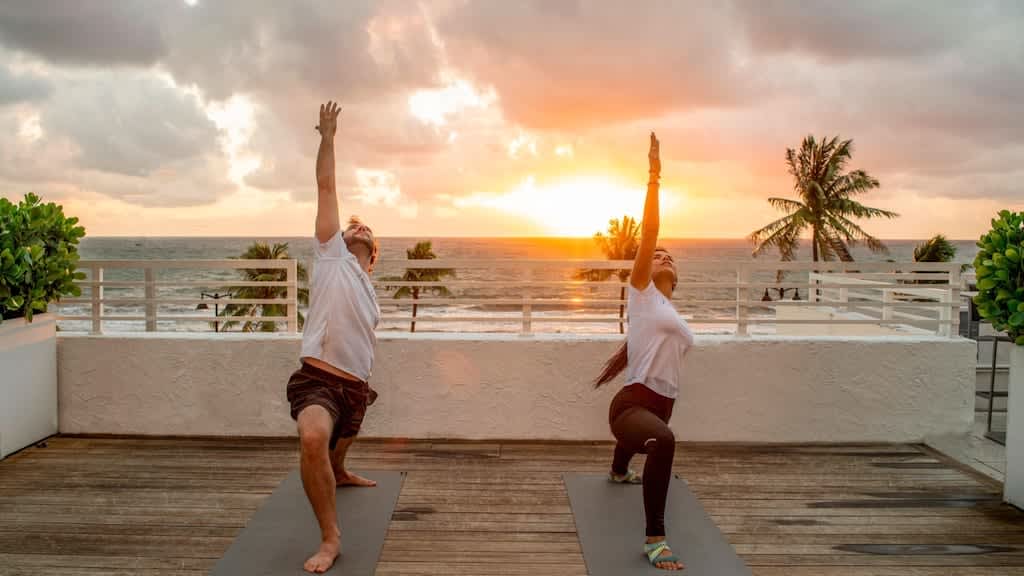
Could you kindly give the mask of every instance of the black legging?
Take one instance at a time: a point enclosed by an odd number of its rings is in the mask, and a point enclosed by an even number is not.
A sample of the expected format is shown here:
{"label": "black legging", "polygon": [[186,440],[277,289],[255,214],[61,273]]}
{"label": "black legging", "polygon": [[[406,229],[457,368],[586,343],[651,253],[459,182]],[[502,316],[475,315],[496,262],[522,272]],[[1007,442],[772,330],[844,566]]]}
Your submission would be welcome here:
{"label": "black legging", "polygon": [[612,467],[614,474],[622,475],[628,473],[628,464],[635,453],[644,452],[648,454],[643,473],[643,496],[646,519],[646,536],[653,537],[665,535],[664,512],[671,475],[675,446],[674,434],[667,424],[671,416],[674,401],[655,392],[642,384],[637,383],[625,387],[616,395],[611,404],[609,415],[611,430],[617,440]]}

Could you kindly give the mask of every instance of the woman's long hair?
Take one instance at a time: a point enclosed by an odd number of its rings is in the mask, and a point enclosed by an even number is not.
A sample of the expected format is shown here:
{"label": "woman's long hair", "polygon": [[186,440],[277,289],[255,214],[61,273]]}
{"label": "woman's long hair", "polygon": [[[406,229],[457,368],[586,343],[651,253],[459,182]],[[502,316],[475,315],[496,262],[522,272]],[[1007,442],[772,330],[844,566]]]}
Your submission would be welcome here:
{"label": "woman's long hair", "polygon": [[628,359],[627,343],[623,342],[619,348],[606,362],[601,373],[594,382],[595,389],[614,379],[617,376],[626,368]]}

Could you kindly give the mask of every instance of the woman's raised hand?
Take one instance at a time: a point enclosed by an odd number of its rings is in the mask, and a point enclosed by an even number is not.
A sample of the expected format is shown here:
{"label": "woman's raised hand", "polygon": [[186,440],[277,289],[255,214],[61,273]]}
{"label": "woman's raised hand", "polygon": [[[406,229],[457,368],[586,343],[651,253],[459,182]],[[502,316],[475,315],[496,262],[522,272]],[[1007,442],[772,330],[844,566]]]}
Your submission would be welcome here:
{"label": "woman's raised hand", "polygon": [[661,163],[660,158],[659,142],[654,132],[652,132],[650,136],[649,161],[649,167],[650,179],[655,181],[660,178]]}

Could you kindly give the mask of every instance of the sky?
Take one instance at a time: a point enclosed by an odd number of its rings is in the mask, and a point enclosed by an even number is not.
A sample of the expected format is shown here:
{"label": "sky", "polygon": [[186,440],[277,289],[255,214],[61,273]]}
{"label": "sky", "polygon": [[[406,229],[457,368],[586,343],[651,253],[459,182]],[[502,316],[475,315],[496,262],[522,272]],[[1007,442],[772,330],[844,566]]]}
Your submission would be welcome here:
{"label": "sky", "polygon": [[611,217],[642,214],[649,131],[657,131],[662,150],[662,237],[741,238],[779,216],[766,198],[795,196],[783,157],[808,134],[854,140],[852,168],[866,170],[882,184],[862,201],[902,215],[893,221],[864,221],[864,229],[882,238],[977,238],[1000,208],[1024,209],[1024,2],[979,0],[655,1],[551,0],[483,1],[253,0],[67,1],[37,0],[0,4],[0,195],[16,200],[33,191],[81,219],[90,235],[209,236],[284,236],[312,234],[316,207],[315,164],[319,104],[333,99],[343,106],[336,142],[337,181],[343,215],[358,214],[381,236],[587,236],[604,228]]}

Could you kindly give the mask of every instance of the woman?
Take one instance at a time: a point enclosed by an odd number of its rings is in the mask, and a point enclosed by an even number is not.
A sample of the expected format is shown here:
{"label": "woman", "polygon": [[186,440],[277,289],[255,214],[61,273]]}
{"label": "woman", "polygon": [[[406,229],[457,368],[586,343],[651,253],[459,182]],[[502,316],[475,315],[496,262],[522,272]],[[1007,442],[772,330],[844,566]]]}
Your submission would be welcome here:
{"label": "woman", "polygon": [[[645,554],[652,565],[664,570],[683,570],[683,565],[667,545],[664,524],[664,511],[670,479],[675,446],[674,434],[668,426],[682,373],[682,362],[686,352],[693,344],[693,334],[672,305],[671,297],[677,281],[677,274],[672,257],[666,250],[656,246],[659,227],[659,185],[660,169],[659,142],[652,132],[649,151],[650,172],[639,245],[631,274],[628,301],[629,325],[626,342],[608,361],[595,383],[598,388],[626,369],[626,384],[611,402],[609,417],[611,430],[617,440],[609,479],[618,483],[642,483],[646,525]],[[630,459],[639,451],[648,454],[642,479],[628,467]]]}

